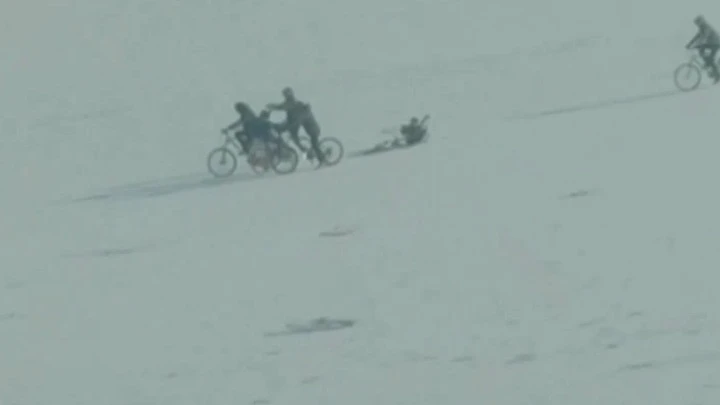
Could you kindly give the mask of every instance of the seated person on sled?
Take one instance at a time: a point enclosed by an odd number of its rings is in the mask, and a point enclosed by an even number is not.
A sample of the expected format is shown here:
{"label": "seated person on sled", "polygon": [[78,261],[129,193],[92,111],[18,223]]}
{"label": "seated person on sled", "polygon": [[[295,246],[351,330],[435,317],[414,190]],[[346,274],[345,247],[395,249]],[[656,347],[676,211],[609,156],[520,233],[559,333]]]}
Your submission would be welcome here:
{"label": "seated person on sled", "polygon": [[405,141],[405,145],[408,146],[418,143],[426,137],[427,133],[427,129],[424,125],[429,117],[427,114],[422,120],[422,121],[415,117],[412,117],[409,123],[400,127],[400,132],[403,136]]}
{"label": "seated person on sled", "polygon": [[[367,152],[371,153],[399,147],[408,147],[419,143],[426,139],[428,134],[426,123],[429,118],[429,115],[425,115],[422,120],[418,120],[416,117],[412,117],[408,123],[400,126],[399,131],[403,138],[397,138],[379,143]],[[390,134],[395,134],[397,130],[397,126],[392,128],[384,129],[381,133]]]}

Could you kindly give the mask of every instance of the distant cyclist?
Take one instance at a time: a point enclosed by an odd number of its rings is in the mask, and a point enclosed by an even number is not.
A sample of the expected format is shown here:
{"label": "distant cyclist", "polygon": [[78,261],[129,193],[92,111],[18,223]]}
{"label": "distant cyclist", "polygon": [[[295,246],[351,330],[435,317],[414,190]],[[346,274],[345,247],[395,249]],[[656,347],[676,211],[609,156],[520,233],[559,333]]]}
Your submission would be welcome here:
{"label": "distant cyclist", "polygon": [[720,36],[717,32],[705,19],[702,15],[695,17],[694,22],[699,31],[686,46],[686,49],[697,49],[705,63],[705,67],[711,69],[711,76],[716,84],[720,79],[720,73],[715,61],[717,53],[720,48]]}

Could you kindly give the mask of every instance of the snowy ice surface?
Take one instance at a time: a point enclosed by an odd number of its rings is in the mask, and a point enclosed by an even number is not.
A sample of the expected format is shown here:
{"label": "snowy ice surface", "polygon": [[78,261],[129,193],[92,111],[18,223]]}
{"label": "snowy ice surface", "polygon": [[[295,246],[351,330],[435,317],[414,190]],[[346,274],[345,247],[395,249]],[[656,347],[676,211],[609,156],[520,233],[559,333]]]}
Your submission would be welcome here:
{"label": "snowy ice surface", "polygon": [[[716,404],[720,402],[720,187],[718,179],[717,91],[708,86],[682,95],[674,90],[671,71],[688,57],[682,48],[694,33],[692,19],[698,12],[720,25],[720,6],[712,1],[664,2],[645,0],[365,0],[62,0],[8,0],[0,5],[0,399],[2,405],[266,404],[279,405],[527,405]],[[257,108],[278,98],[287,84],[312,104],[325,134],[342,139],[348,155],[337,167],[313,172],[305,162],[294,175],[256,178],[244,167],[227,181],[212,180],[204,167],[207,153],[220,142],[218,130],[235,119],[232,103],[243,99]],[[416,148],[354,159],[352,153],[386,139],[381,129],[430,112],[431,141]]]}

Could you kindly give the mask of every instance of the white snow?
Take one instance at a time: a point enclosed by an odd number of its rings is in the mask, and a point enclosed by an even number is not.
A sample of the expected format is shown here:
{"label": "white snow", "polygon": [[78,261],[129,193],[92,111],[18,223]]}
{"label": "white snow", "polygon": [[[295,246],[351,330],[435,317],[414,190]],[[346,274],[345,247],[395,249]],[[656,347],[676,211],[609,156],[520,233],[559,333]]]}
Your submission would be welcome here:
{"label": "white snow", "polygon": [[[716,404],[720,399],[720,237],[717,112],[720,97],[711,86],[684,95],[673,91],[672,70],[686,58],[682,48],[694,33],[692,18],[698,13],[720,22],[720,6],[708,0],[661,2],[646,0],[457,0],[450,2],[422,0],[209,0],[205,1],[27,0],[0,3],[0,401],[1,405],[261,404],[284,405],[469,405]],[[219,129],[235,119],[231,104],[242,99],[259,109],[288,85],[312,104],[326,135],[341,138],[348,154],[338,166],[313,172],[304,162],[294,175],[257,178],[244,166],[230,181],[214,181],[204,167],[207,153],[220,144]],[[412,149],[356,159],[350,154],[386,139],[381,129],[430,112],[431,142]],[[355,321],[351,328],[302,334],[282,334],[287,324],[303,324],[320,317]]]}

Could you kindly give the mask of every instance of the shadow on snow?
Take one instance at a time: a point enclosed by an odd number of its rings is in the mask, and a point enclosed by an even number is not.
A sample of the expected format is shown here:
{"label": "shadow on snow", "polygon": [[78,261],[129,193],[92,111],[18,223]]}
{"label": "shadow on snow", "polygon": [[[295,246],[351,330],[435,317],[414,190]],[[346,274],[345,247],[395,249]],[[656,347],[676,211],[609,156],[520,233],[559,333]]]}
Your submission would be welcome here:
{"label": "shadow on snow", "polygon": [[[223,186],[242,182],[246,182],[284,177],[286,175],[279,175],[271,174],[259,175],[252,173],[243,173],[224,178],[214,178],[207,174],[200,174],[180,176],[175,176],[163,179],[133,183],[115,187],[90,195],[78,198],[72,199],[71,202],[76,203],[94,201],[101,201],[122,200],[166,196],[179,193]],[[298,170],[294,173],[300,173],[308,170]]]}
{"label": "shadow on snow", "polygon": [[324,317],[320,317],[301,324],[286,324],[284,330],[264,333],[264,337],[274,337],[296,335],[324,332],[334,331],[353,327],[356,323],[356,321],[347,319],[331,319]]}
{"label": "shadow on snow", "polygon": [[371,148],[355,151],[348,154],[348,157],[352,158],[365,157],[377,155],[386,153],[411,149],[415,148],[428,142],[427,139],[418,143],[410,145],[385,146],[382,144],[378,144]]}
{"label": "shadow on snow", "polygon": [[[535,119],[550,116],[608,108],[620,105],[637,103],[650,100],[664,98],[686,94],[689,93],[682,91],[673,89],[673,90],[630,96],[614,98],[557,108],[540,111],[532,113],[520,114],[510,117],[513,119]],[[698,88],[696,91],[702,90]]]}

